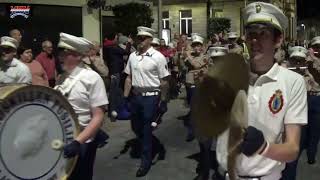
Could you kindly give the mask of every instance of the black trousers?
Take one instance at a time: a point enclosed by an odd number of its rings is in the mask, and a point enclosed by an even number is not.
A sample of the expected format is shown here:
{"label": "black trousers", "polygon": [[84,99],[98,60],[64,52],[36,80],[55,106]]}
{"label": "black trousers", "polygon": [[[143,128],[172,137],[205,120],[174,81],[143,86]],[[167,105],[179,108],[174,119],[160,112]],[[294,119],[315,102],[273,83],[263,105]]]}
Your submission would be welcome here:
{"label": "black trousers", "polygon": [[81,150],[79,155],[78,160],[74,169],[70,176],[69,175],[68,180],[92,180],[93,175],[93,171],[96,154],[97,148],[97,144],[94,140],[93,142],[87,143],[81,145]]}

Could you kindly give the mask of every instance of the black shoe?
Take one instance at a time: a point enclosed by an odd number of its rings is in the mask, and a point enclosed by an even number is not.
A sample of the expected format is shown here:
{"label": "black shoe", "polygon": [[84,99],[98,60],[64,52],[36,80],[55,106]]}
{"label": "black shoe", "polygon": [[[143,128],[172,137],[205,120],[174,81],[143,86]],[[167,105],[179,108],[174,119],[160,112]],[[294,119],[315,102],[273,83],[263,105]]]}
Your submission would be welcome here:
{"label": "black shoe", "polygon": [[186,121],[188,120],[190,116],[189,113],[188,114],[181,116],[180,116],[176,119]]}
{"label": "black shoe", "polygon": [[218,173],[215,172],[212,176],[212,180],[225,180],[226,178]]}
{"label": "black shoe", "polygon": [[137,171],[136,173],[136,177],[142,177],[146,175],[150,169],[150,167],[148,168],[144,168],[140,167]]}
{"label": "black shoe", "polygon": [[314,159],[308,159],[308,164],[312,165],[316,163],[316,160]]}
{"label": "black shoe", "polygon": [[188,134],[186,138],[186,142],[190,142],[194,140],[195,138],[196,137],[192,134]]}
{"label": "black shoe", "polygon": [[209,179],[209,175],[202,175],[201,174],[197,175],[194,179],[195,180],[208,180]]}
{"label": "black shoe", "polygon": [[165,160],[166,151],[163,145],[161,143],[161,145],[158,156],[158,160]]}

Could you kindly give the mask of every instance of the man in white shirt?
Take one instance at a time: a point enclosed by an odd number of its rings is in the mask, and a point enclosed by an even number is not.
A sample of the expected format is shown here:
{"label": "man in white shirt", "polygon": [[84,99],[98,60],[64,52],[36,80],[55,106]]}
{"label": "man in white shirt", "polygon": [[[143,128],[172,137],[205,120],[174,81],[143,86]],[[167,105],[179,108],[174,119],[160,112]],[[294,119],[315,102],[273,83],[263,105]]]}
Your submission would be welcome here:
{"label": "man in white shirt", "polygon": [[[137,51],[132,53],[129,57],[125,72],[128,75],[126,79],[124,91],[124,97],[128,98],[131,88],[132,90],[132,96],[130,100],[131,110],[132,115],[131,119],[132,123],[132,128],[139,140],[142,146],[141,161],[140,167],[137,172],[136,176],[141,177],[146,175],[151,167],[152,159],[153,142],[160,142],[152,133],[152,124],[159,114],[164,114],[167,110],[168,90],[169,86],[168,81],[169,73],[166,59],[160,52],[151,47],[151,44],[155,30],[141,26],[137,28],[138,32],[138,44]],[[164,150],[163,144],[160,146],[161,152],[163,156]],[[162,159],[164,157],[159,157],[158,158]]]}
{"label": "man in white shirt", "polygon": [[83,38],[63,33],[60,33],[60,41],[58,45],[60,49],[59,53],[59,57],[63,62],[63,67],[66,74],[65,80],[57,85],[55,88],[62,93],[66,97],[78,116],[81,131],[74,141],[64,147],[64,156],[67,158],[71,158],[78,155],[78,160],[74,170],[68,179],[71,180],[81,180],[79,179],[91,180],[93,175],[93,168],[98,144],[96,140],[99,130],[103,123],[104,115],[106,106],[109,102],[107,96],[103,80],[94,70],[86,69],[81,65],[82,61],[81,58],[94,46],[91,42]]}
{"label": "man in white shirt", "polygon": [[0,84],[17,83],[24,83],[31,84],[32,80],[32,76],[30,71],[28,67],[17,59],[15,57],[17,52],[18,42],[16,39],[10,37],[4,36],[5,37],[1,37],[0,52]]}
{"label": "man in white shirt", "polygon": [[[288,20],[281,10],[272,4],[260,2],[255,2],[250,4],[244,9],[244,13],[246,42],[249,50],[250,56],[251,78],[248,93],[248,127],[244,136],[243,142],[240,147],[242,154],[239,155],[236,162],[236,173],[239,180],[245,179],[254,180],[252,179],[266,180],[279,180],[281,177],[281,173],[285,166],[285,163],[293,161],[297,158],[299,151],[300,136],[301,126],[307,124],[307,94],[305,82],[302,76],[292,71],[286,69],[278,65],[274,59],[275,49],[281,45],[283,38],[283,33],[288,24]],[[218,138],[217,147],[217,158],[221,165],[226,169],[226,163],[225,159],[227,155],[226,140],[224,134]]]}

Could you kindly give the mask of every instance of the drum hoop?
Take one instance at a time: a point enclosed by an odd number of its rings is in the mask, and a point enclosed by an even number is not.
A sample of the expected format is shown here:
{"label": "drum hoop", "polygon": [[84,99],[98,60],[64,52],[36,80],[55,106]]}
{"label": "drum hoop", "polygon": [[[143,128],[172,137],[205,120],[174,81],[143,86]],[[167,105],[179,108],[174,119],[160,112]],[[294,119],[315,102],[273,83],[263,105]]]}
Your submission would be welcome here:
{"label": "drum hoop", "polygon": [[[37,90],[45,93],[55,97],[57,101],[59,101],[64,108],[69,112],[75,124],[74,136],[76,136],[80,134],[80,126],[78,121],[77,116],[74,110],[68,101],[60,92],[48,87],[37,85],[17,84],[0,84],[0,104],[1,104],[19,92],[32,89],[33,90]],[[62,179],[66,179],[70,176],[72,172],[75,167],[78,157],[68,159],[65,169],[66,174],[62,178]]]}

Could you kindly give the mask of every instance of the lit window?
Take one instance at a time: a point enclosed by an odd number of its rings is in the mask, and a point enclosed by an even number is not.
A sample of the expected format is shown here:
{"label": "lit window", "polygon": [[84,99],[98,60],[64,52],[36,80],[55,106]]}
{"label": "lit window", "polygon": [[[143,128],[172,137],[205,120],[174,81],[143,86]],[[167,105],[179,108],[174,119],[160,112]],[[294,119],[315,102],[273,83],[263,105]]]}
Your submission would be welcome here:
{"label": "lit window", "polygon": [[190,36],[192,32],[192,11],[190,10],[183,10],[181,11],[180,12],[180,34],[188,34],[186,35]]}

